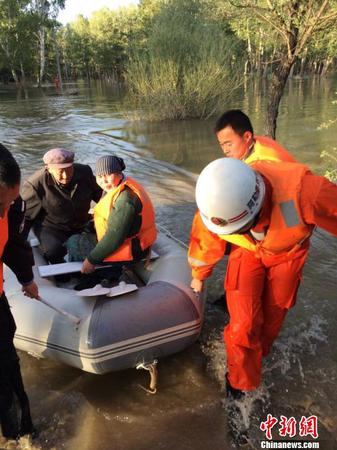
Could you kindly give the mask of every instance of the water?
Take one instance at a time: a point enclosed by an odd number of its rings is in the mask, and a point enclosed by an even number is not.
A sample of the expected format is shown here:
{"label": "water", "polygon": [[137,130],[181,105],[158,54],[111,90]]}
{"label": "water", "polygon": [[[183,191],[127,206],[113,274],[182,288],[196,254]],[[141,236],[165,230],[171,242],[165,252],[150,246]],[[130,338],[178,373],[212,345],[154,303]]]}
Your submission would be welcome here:
{"label": "water", "polygon": [[[23,438],[18,445],[0,440],[0,448],[118,450],[162,449],[167,450],[225,450],[233,448],[229,437],[223,383],[226,359],[222,341],[222,330],[227,318],[221,307],[211,304],[221,294],[224,263],[210,279],[204,328],[200,341],[183,353],[167,358],[159,362],[159,392],[154,396],[147,394],[138,386],[148,384],[148,373],[132,370],[100,376],[85,373],[51,361],[38,360],[24,353],[20,354],[24,378],[30,398],[36,425],[41,431],[39,437],[32,443]],[[52,87],[42,94],[36,90],[18,94],[14,91],[0,90],[0,140],[14,151],[26,177],[41,166],[43,153],[54,146],[62,146],[75,151],[77,160],[93,166],[97,157],[114,151],[125,159],[128,172],[147,187],[155,204],[158,222],[166,227],[182,241],[187,242],[192,218],[195,210],[194,191],[195,176],[205,164],[221,155],[212,131],[213,121],[190,121],[153,124],[131,123],[126,120],[118,96],[109,86],[99,82],[89,89],[83,84],[77,85],[78,95],[56,96]],[[336,388],[337,360],[335,316],[336,312],[336,266],[337,240],[319,230],[313,238],[310,256],[304,272],[304,281],[300,290],[296,307],[289,314],[273,353],[264,363],[264,382],[260,389],[246,400],[242,409],[245,424],[250,426],[250,448],[259,448],[264,435],[258,428],[269,412],[279,418],[281,414],[298,420],[303,416],[318,415],[321,449],[337,449]],[[323,172],[320,151],[335,146],[337,135],[336,127],[320,131],[316,130],[320,124],[336,116],[336,107],[332,104],[337,86],[335,80],[292,80],[281,105],[277,139],[301,161],[307,163],[318,172]],[[250,83],[226,109],[234,107],[243,108],[251,117],[257,134],[263,132],[263,116],[266,100],[259,93],[263,87]]]}

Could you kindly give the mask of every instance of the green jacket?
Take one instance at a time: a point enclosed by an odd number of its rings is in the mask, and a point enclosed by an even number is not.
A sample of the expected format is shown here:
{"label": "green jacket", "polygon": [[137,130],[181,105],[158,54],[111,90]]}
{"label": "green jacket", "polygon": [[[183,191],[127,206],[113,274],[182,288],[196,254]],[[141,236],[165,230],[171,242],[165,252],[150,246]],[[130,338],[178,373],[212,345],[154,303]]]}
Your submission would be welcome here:
{"label": "green jacket", "polygon": [[[142,205],[137,195],[132,190],[127,187],[121,193],[118,197],[109,215],[107,230],[103,238],[99,241],[94,249],[90,253],[87,258],[93,264],[98,264],[120,247],[126,238],[133,236],[140,230],[141,224],[141,214]],[[133,258],[136,260],[142,259],[147,254],[147,250],[142,251],[138,238],[134,238],[132,241],[132,250]]]}

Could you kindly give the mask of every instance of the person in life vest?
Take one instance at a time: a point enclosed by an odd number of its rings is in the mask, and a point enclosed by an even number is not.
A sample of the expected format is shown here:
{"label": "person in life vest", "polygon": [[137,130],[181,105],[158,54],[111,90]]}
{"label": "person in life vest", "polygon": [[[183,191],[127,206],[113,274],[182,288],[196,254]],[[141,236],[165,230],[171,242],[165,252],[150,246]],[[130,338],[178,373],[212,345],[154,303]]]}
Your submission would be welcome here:
{"label": "person in life vest", "polygon": [[[0,418],[1,430],[4,437],[10,439],[15,439],[22,435],[35,432],[32,422],[28,397],[24,389],[18,357],[13,343],[16,326],[4,291],[3,280],[3,264],[6,263],[14,272],[22,286],[22,290],[27,297],[39,299],[38,288],[33,279],[33,274],[32,270],[33,260],[31,249],[22,236],[24,205],[19,195],[20,179],[20,168],[11,154],[5,147],[0,144]],[[21,410],[19,422],[16,406],[17,401]]]}
{"label": "person in life vest", "polygon": [[[241,161],[231,158],[222,158],[214,161],[204,168],[198,179],[196,187],[196,200],[200,214],[195,217],[192,227],[188,258],[192,268],[192,288],[201,291],[205,279],[209,277],[215,264],[222,258],[227,243],[233,243],[235,247],[227,267],[225,286],[230,317],[229,323],[225,328],[224,337],[227,353],[227,393],[234,398],[240,398],[244,392],[256,389],[260,385],[262,357],[267,356],[275,339],[278,335],[287,312],[295,303],[302,271],[307,255],[309,239],[316,225],[337,236],[337,186],[323,177],[312,174],[306,166],[296,163],[264,161],[256,161],[251,167]],[[241,264],[243,254],[245,263]]]}
{"label": "person in life vest", "polygon": [[[277,162],[283,161],[288,162],[296,162],[295,158],[284,148],[277,141],[265,136],[258,136],[254,135],[253,127],[248,116],[240,110],[239,109],[229,110],[222,114],[217,121],[214,128],[215,133],[220,146],[225,156],[242,160],[248,164],[254,163],[255,161],[266,160]],[[223,254],[224,242],[220,239],[213,239],[212,241],[214,248],[213,255],[219,252]],[[230,261],[233,256],[237,261],[238,255],[234,255],[231,250],[235,247],[227,245],[226,252],[229,256]],[[195,277],[193,289],[200,290],[200,281]],[[198,216],[200,212],[196,212],[195,221],[202,220]],[[244,260],[245,254],[242,254],[240,264],[245,264]],[[206,246],[210,249],[210,242],[206,242]]]}
{"label": "person in life vest", "polygon": [[[95,265],[103,263],[113,264],[113,278],[117,280],[121,272],[122,264],[143,259],[148,256],[151,246],[155,242],[157,234],[155,223],[155,215],[152,203],[144,188],[134,179],[124,175],[125,164],[122,158],[109,154],[98,159],[96,163],[96,181],[105,193],[94,209],[94,222],[97,239],[97,244],[83,262],[82,273],[87,275],[95,271]],[[84,288],[80,282],[79,290],[90,286],[86,283]]]}
{"label": "person in life vest", "polygon": [[217,121],[214,128],[215,133],[220,146],[225,156],[242,160],[249,164],[254,161],[261,160],[281,161],[296,162],[295,158],[277,142],[269,137],[265,136],[255,136],[252,125],[248,116],[240,110],[235,109],[226,111]]}

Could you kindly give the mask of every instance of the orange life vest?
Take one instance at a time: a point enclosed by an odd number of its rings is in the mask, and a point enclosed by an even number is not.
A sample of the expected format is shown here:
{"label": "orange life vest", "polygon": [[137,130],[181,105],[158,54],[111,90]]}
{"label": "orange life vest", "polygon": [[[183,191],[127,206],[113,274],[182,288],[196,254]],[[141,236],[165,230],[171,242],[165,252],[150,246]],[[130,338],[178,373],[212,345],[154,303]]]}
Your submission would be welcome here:
{"label": "orange life vest", "polygon": [[278,161],[293,162],[297,161],[277,142],[269,137],[265,136],[255,136],[255,141],[254,145],[253,150],[249,156],[243,161],[249,165],[255,161],[266,160],[278,162]]}
{"label": "orange life vest", "polygon": [[8,223],[7,212],[6,212],[4,217],[0,219],[0,296],[3,292],[3,264],[2,257],[5,245],[6,245],[8,238]]}
{"label": "orange life vest", "polygon": [[141,225],[140,229],[136,235],[127,238],[119,248],[113,253],[107,257],[104,261],[114,262],[121,261],[130,261],[133,259],[132,250],[132,239],[138,238],[142,251],[148,248],[156,241],[157,233],[155,223],[155,216],[152,203],[148,195],[140,184],[133,179],[128,177],[118,186],[113,190],[108,192],[99,202],[94,209],[94,221],[98,242],[102,239],[107,230],[108,219],[112,209],[120,193],[127,187],[131,189],[135,193],[142,203],[142,209],[140,213],[141,217]]}
{"label": "orange life vest", "polygon": [[291,252],[297,249],[312,233],[314,227],[304,223],[302,219],[299,199],[303,176],[310,171],[305,165],[284,162],[257,161],[250,165],[269,181],[272,187],[272,193],[270,221],[268,229],[262,241],[256,241],[249,234],[242,235],[238,234],[226,235],[219,235],[220,238],[253,252],[258,256],[262,254],[270,255]]}

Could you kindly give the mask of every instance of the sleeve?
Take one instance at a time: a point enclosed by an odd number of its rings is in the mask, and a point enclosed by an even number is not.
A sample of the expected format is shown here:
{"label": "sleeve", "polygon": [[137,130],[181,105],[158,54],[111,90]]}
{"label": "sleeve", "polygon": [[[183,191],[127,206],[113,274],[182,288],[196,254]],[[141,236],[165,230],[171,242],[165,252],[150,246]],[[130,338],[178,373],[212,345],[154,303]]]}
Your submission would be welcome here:
{"label": "sleeve", "polygon": [[23,285],[28,284],[34,279],[32,268],[34,264],[34,260],[31,247],[24,236],[23,229],[25,209],[23,200],[19,197],[10,208],[8,215],[8,240],[4,249],[3,258],[4,263],[13,270],[18,280]]}
{"label": "sleeve", "polygon": [[115,204],[110,213],[108,220],[107,230],[105,234],[88,256],[88,260],[93,264],[99,264],[108,256],[119,248],[128,236],[133,225],[137,214],[134,200],[126,188],[119,196]]}
{"label": "sleeve", "polygon": [[188,260],[192,270],[192,277],[200,280],[204,280],[210,276],[214,267],[223,257],[226,249],[226,241],[220,238],[215,234],[209,231],[205,226],[202,221],[199,211],[195,215],[192,225],[188,255]]}
{"label": "sleeve", "polygon": [[309,224],[322,228],[337,237],[337,185],[324,177],[311,174],[308,174],[304,176],[302,184],[301,201],[301,208],[304,221]]}
{"label": "sleeve", "polygon": [[42,209],[42,205],[41,198],[38,193],[38,188],[32,183],[28,179],[23,183],[21,195],[26,205],[25,222],[25,230],[24,235],[27,236],[30,228],[34,220],[38,215]]}

